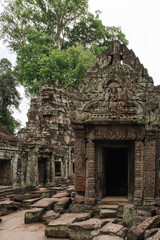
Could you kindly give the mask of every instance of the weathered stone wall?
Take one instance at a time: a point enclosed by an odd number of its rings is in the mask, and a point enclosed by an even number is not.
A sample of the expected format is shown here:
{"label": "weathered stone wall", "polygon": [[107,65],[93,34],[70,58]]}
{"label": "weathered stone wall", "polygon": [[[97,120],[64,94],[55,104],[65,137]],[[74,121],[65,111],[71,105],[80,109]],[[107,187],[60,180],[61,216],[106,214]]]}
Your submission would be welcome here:
{"label": "weathered stone wall", "polygon": [[18,135],[19,139],[24,143],[27,148],[31,149],[28,153],[27,167],[27,171],[26,184],[28,185],[49,184],[53,184],[56,177],[63,178],[73,177],[73,164],[71,159],[73,150],[73,132],[71,128],[71,123],[69,117],[69,108],[67,96],[64,88],[61,88],[55,84],[50,84],[44,85],[40,87],[40,92],[37,97],[32,99],[30,109],[28,113],[28,119],[27,128],[21,129]]}

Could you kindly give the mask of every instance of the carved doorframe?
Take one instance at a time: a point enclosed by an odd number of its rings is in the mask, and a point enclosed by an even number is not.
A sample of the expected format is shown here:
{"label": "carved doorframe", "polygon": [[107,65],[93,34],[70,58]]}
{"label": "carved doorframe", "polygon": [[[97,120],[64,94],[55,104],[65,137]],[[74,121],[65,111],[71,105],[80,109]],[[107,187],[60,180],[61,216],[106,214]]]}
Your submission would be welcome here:
{"label": "carved doorframe", "polygon": [[129,142],[123,141],[97,141],[95,142],[96,150],[96,155],[95,159],[97,168],[96,169],[96,194],[97,192],[96,198],[99,200],[105,197],[105,193],[104,191],[105,187],[105,183],[104,178],[105,177],[104,168],[103,149],[106,148],[124,148],[128,149],[128,198],[129,202],[132,202],[133,201],[134,177],[134,173],[133,168],[134,170],[135,149],[135,145],[134,141],[127,141]]}

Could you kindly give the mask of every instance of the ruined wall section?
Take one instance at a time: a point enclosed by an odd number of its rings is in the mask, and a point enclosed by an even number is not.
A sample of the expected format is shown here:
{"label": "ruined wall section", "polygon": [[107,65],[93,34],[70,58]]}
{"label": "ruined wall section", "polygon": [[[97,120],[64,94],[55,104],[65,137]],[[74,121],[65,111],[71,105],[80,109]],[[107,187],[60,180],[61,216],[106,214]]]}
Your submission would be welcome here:
{"label": "ruined wall section", "polygon": [[[36,98],[31,99],[31,105],[28,114],[28,122],[26,128],[22,129],[18,134],[19,139],[28,147],[34,149],[31,157],[28,163],[28,165],[30,161],[30,168],[34,166],[35,170],[32,175],[35,175],[32,180],[36,184],[40,181],[44,182],[42,178],[41,180],[38,175],[47,175],[46,183],[50,183],[55,180],[56,171],[55,167],[57,162],[57,165],[60,170],[59,176],[66,178],[73,175],[71,157],[73,150],[73,140],[74,138],[69,117],[69,108],[67,96],[64,89],[59,87],[55,84],[47,84],[40,87],[40,91]],[[39,174],[36,169],[39,168]],[[44,169],[40,169],[43,166]]]}
{"label": "ruined wall section", "polygon": [[0,128],[0,185],[8,186],[12,186],[14,188],[22,187],[22,174],[23,176],[22,166],[24,162],[23,155],[22,147],[20,142],[19,142],[18,138],[9,134],[6,126],[1,125]]}

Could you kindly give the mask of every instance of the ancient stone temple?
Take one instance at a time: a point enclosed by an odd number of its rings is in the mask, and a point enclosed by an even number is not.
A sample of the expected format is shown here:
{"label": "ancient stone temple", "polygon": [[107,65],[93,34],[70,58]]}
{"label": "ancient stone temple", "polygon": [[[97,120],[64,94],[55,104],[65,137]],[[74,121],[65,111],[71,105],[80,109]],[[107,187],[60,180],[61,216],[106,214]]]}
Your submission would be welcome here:
{"label": "ancient stone temple", "polygon": [[146,70],[132,51],[128,49],[125,45],[121,45],[117,40],[109,47],[107,51],[97,58],[93,65],[87,71],[82,83],[76,88],[71,87],[69,88],[71,103],[71,118],[72,124],[75,134],[75,184],[77,200],[79,195],[84,199],[86,203],[102,199],[107,196],[126,196],[129,202],[151,204],[155,202],[159,197],[159,170],[160,148],[160,107],[159,103],[160,97],[160,86],[155,87],[151,78]]}
{"label": "ancient stone temple", "polygon": [[55,83],[41,86],[39,94],[36,98],[32,98],[31,103],[30,109],[28,113],[28,122],[26,128],[19,130],[18,136],[21,141],[28,149],[27,173],[28,179],[26,183],[27,186],[50,185],[54,183],[56,178],[66,179],[73,176],[73,163],[72,159],[73,149],[73,132],[71,127],[71,123],[69,117],[69,107],[68,103],[67,96],[64,89],[59,87]]}

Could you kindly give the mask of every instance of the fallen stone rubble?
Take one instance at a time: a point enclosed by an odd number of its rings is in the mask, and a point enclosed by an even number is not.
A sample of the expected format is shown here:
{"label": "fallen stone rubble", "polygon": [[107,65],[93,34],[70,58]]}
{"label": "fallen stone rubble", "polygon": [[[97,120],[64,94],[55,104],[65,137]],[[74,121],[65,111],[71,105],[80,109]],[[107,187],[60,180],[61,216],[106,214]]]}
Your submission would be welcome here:
{"label": "fallen stone rubble", "polygon": [[[74,187],[71,185],[67,186],[64,185],[55,187],[44,188],[24,194],[11,196],[10,198],[0,202],[0,216],[3,216],[16,210],[27,209],[24,216],[24,223],[27,224],[41,222],[46,225],[45,236],[49,238],[67,238],[75,240],[123,240],[121,239],[130,240],[156,240],[160,239],[160,212],[158,206],[146,207],[135,206],[132,204],[120,203],[116,204],[102,203],[92,206],[76,203],[74,197]],[[4,217],[0,218],[0,224],[3,218]]]}

